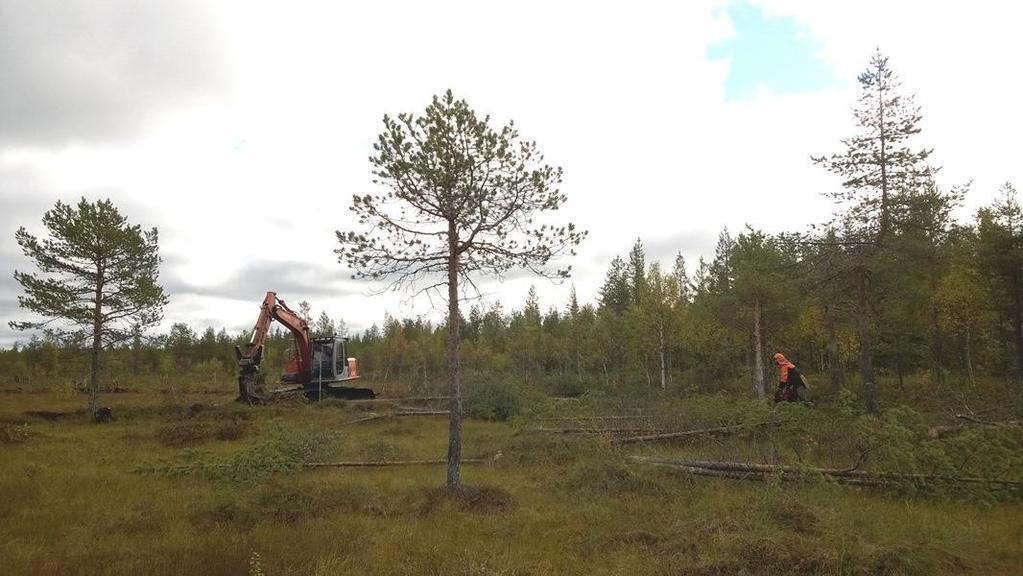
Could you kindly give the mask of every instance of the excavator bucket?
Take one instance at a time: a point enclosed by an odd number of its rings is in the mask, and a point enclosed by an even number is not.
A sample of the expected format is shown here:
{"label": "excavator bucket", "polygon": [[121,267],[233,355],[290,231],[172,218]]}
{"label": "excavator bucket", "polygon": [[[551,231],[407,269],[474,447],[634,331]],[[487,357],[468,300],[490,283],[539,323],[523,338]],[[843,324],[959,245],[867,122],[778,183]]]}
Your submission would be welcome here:
{"label": "excavator bucket", "polygon": [[239,384],[239,395],[236,401],[251,404],[264,404],[270,400],[271,394],[266,390],[265,383],[265,377],[257,366],[253,365],[252,366],[242,367],[238,380]]}

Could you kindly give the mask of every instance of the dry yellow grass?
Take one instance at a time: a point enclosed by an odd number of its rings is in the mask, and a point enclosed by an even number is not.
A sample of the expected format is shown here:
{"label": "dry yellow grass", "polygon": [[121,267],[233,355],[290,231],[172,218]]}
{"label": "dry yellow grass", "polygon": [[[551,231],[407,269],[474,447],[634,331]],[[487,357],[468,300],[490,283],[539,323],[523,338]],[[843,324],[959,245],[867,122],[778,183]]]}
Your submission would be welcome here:
{"label": "dry yellow grass", "polygon": [[[258,450],[280,434],[321,439],[324,457],[342,459],[443,458],[446,426],[442,418],[385,419],[342,427],[367,409],[339,403],[248,408],[234,405],[227,394],[180,397],[173,403],[161,395],[119,394],[106,397],[119,419],[111,424],[94,425],[78,414],[50,421],[26,411],[73,412],[83,406],[81,397],[47,393],[0,395],[0,423],[27,426],[25,438],[0,445],[0,564],[1,574],[247,574],[256,553],[264,574],[435,574],[439,575],[586,574],[1006,574],[1023,572],[1023,505],[1016,501],[990,503],[898,495],[831,485],[779,485],[684,477],[665,470],[627,465],[622,454],[600,439],[530,435],[507,423],[468,421],[465,434],[467,457],[503,453],[494,465],[464,467],[465,484],[481,490],[459,500],[444,497],[442,467],[299,470],[260,475],[250,482],[192,474],[140,473],[137,469],[193,460],[221,463]],[[235,427],[220,440],[215,430],[229,424]]]}

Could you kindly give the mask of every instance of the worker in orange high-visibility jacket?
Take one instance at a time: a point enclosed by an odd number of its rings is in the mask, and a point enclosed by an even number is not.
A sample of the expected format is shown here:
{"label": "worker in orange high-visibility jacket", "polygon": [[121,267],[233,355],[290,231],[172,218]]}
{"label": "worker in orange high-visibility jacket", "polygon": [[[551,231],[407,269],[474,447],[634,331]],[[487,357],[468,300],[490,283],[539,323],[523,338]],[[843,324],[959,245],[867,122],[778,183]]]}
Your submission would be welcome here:
{"label": "worker in orange high-visibility jacket", "polygon": [[806,389],[805,380],[796,368],[796,366],[780,353],[776,353],[772,356],[774,361],[779,367],[779,385],[774,397],[775,403],[780,402],[797,402],[806,400]]}

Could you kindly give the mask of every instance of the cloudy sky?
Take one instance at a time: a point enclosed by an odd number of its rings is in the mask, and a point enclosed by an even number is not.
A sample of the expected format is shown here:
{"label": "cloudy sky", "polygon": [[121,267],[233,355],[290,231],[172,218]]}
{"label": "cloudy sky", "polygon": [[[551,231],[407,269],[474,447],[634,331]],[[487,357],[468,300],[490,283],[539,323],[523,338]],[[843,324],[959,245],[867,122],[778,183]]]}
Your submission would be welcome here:
{"label": "cloudy sky", "polygon": [[[164,264],[161,277],[170,297],[165,326],[177,321],[237,331],[251,327],[263,292],[274,289],[291,304],[303,300],[360,330],[390,314],[433,316],[431,301],[396,294],[370,296],[380,285],[353,281],[334,258],[334,230],[351,228],[350,197],[372,191],[368,158],[384,114],[422,111],[432,96],[449,88],[500,123],[513,118],[524,137],[536,140],[549,161],[564,168],[568,202],[561,214],[591,232],[573,262],[579,297],[592,302],[610,259],[642,237],[650,260],[668,262],[680,250],[693,266],[700,255],[710,255],[721,227],[795,231],[827,218],[834,208],[821,194],[839,183],[809,162],[809,155],[834,152],[853,126],[849,110],[857,95],[856,77],[879,46],[924,110],[922,144],[933,148],[943,187],[974,180],[961,219],[992,200],[1004,180],[1023,186],[1023,118],[1019,59],[1023,52],[1019,3],[995,1],[933,2],[780,0],[655,2],[341,2],[0,0],[0,347],[25,337],[7,329],[7,319],[21,319],[13,270],[30,268],[13,239],[19,225],[41,232],[40,216],[58,200],[111,198],[133,223],[159,227]],[[491,301],[519,307],[532,280],[515,273],[484,285]],[[535,280],[543,307],[566,301],[569,285]]]}

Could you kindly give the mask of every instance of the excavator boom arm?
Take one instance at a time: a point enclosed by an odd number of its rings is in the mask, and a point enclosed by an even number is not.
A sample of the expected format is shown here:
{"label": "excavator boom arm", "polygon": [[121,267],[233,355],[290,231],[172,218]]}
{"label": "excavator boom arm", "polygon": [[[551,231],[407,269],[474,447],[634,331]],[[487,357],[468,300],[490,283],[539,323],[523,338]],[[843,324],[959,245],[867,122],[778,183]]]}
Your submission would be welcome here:
{"label": "excavator boom arm", "polygon": [[272,321],[276,320],[285,326],[292,334],[296,341],[298,368],[299,374],[308,374],[311,364],[310,354],[311,350],[311,338],[308,324],[299,315],[289,308],[283,300],[278,298],[276,293],[271,291],[266,293],[251,339],[245,351],[238,350],[237,355],[240,364],[256,365],[260,363],[262,352]]}

